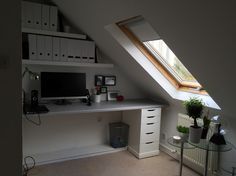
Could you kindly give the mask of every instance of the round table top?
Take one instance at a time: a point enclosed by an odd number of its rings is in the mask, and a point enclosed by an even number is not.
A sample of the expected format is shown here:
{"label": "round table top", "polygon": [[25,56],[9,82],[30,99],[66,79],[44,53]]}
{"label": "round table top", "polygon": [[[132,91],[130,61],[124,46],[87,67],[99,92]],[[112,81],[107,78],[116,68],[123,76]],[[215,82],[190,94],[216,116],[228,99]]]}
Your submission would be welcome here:
{"label": "round table top", "polygon": [[[166,141],[171,145],[178,148],[181,148],[181,142],[183,141],[179,141],[178,143],[173,140],[173,137],[170,138]],[[189,144],[188,142],[184,142],[183,148],[186,149],[194,149],[195,147],[194,146]]]}
{"label": "round table top", "polygon": [[230,174],[232,174],[234,172],[236,175],[236,162],[224,162],[224,166],[220,168],[222,169],[222,170]]}
{"label": "round table top", "polygon": [[224,145],[217,145],[213,143],[206,139],[201,139],[199,143],[193,143],[189,141],[187,142],[190,144],[196,147],[201,149],[210,151],[223,152],[230,151],[232,149],[233,145],[227,141],[226,140],[226,144]]}

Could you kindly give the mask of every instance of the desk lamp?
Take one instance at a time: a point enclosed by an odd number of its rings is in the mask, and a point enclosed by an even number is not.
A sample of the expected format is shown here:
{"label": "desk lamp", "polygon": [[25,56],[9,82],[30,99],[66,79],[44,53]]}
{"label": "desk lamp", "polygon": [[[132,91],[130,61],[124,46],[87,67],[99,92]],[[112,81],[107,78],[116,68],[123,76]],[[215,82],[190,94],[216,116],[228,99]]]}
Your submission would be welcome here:
{"label": "desk lamp", "polygon": [[23,79],[27,72],[29,75],[31,80],[39,80],[39,75],[37,73],[33,72],[26,67],[25,68],[25,69],[22,75],[22,77]]}

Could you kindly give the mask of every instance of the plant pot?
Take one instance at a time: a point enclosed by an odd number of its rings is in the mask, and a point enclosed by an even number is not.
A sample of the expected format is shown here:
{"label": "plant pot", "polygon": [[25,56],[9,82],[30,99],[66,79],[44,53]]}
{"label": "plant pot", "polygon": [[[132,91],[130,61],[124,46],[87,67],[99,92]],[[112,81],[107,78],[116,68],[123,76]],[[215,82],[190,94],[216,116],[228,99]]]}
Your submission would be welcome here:
{"label": "plant pot", "polygon": [[190,125],[189,132],[189,141],[193,143],[199,143],[201,138],[202,130],[202,128],[200,127],[196,127],[198,128],[191,126]]}
{"label": "plant pot", "polygon": [[94,102],[96,103],[100,103],[101,101],[101,95],[94,95],[93,99],[94,97]]}
{"label": "plant pot", "polygon": [[203,128],[202,130],[201,139],[206,139],[208,131],[209,128]]}
{"label": "plant pot", "polygon": [[180,136],[182,141],[185,142],[188,140],[189,134],[190,133],[185,133],[179,132],[179,136]]}

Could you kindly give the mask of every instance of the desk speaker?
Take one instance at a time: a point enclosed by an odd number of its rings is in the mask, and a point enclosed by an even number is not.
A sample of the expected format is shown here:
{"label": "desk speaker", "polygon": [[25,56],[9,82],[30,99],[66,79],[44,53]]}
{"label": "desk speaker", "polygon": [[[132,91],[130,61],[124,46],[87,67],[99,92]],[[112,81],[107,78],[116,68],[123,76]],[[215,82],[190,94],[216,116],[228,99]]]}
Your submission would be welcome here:
{"label": "desk speaker", "polygon": [[38,106],[38,91],[36,90],[32,90],[31,93],[31,106],[34,107]]}

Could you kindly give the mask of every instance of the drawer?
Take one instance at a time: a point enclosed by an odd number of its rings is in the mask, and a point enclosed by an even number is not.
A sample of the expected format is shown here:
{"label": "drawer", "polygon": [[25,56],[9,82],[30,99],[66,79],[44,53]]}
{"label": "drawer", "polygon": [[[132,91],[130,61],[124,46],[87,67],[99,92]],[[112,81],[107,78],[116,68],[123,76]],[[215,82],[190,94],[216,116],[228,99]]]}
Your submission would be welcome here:
{"label": "drawer", "polygon": [[143,115],[142,118],[141,122],[144,123],[151,123],[160,122],[160,115]]}
{"label": "drawer", "polygon": [[140,139],[141,137],[141,139],[140,143],[144,143],[152,141],[159,141],[159,132],[155,132],[157,131],[153,132],[142,133]]}
{"label": "drawer", "polygon": [[157,133],[158,132],[159,134],[160,128],[160,123],[142,123],[141,128],[141,135],[149,132],[156,132]]}
{"label": "drawer", "polygon": [[153,116],[158,115],[160,116],[161,114],[161,108],[150,108],[146,109],[142,109],[142,117],[145,116],[152,116],[155,115]]}
{"label": "drawer", "polygon": [[157,141],[149,141],[151,142],[141,143],[140,146],[140,153],[142,153],[154,151],[159,149],[159,142]]}

